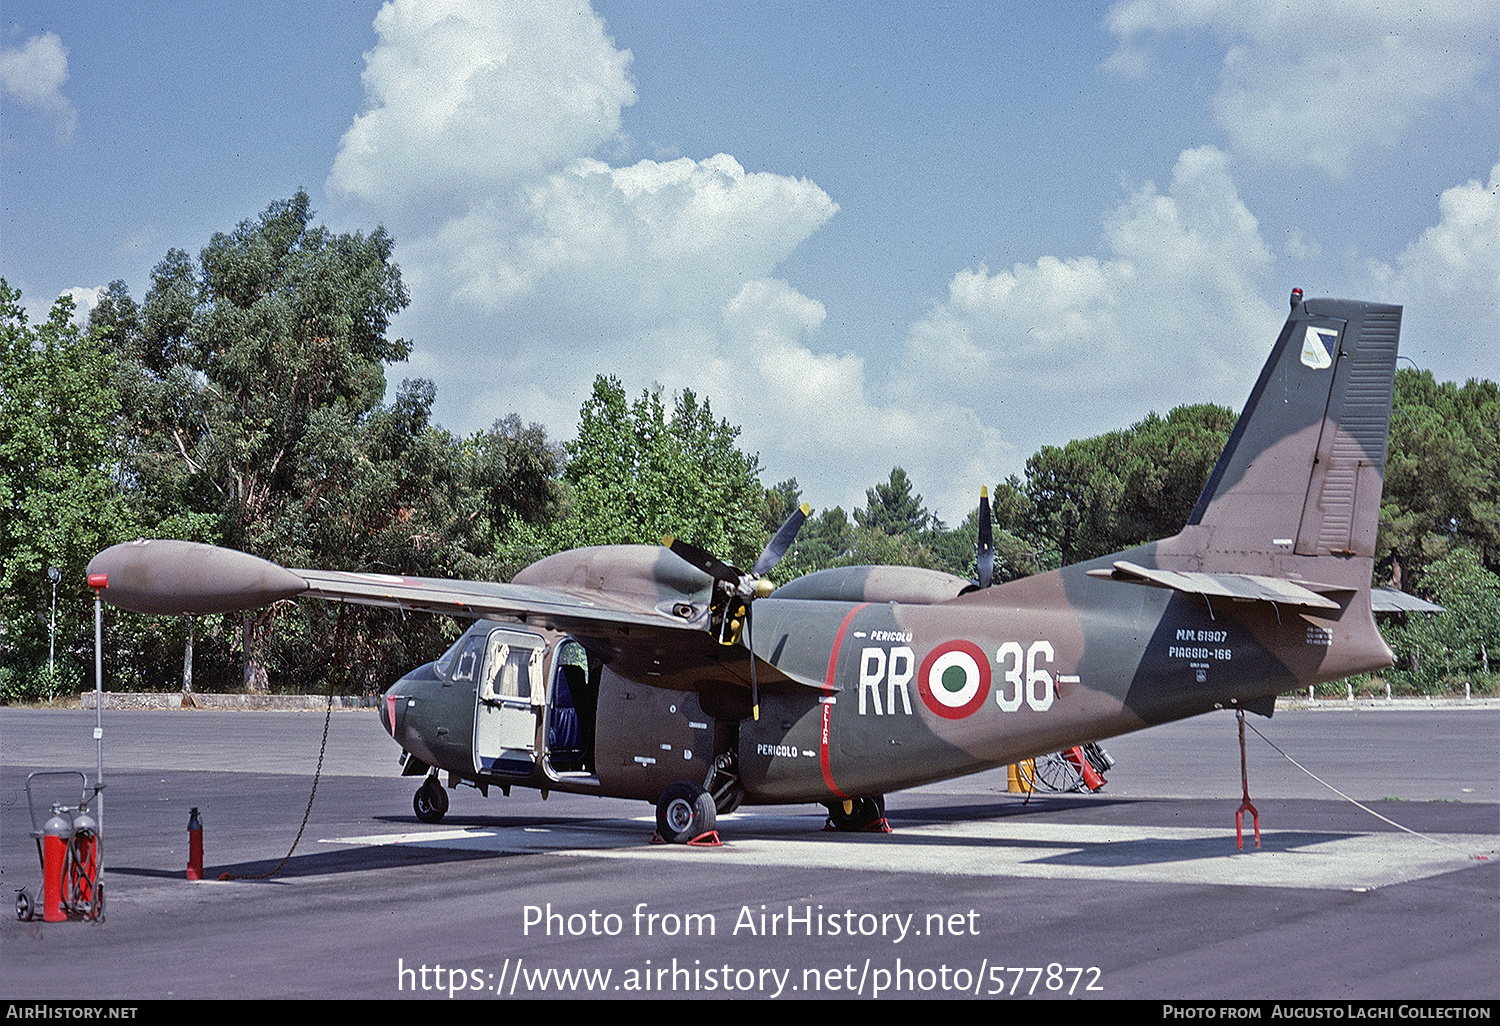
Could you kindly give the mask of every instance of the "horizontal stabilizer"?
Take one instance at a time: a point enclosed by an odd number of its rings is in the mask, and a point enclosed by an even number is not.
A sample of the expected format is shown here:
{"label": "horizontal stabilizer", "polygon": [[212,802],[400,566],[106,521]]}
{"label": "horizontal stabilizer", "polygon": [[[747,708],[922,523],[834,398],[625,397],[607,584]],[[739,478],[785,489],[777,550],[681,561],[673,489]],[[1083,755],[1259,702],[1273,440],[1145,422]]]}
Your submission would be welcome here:
{"label": "horizontal stabilizer", "polygon": [[1186,594],[1240,601],[1267,602],[1282,605],[1337,611],[1342,608],[1340,604],[1317,593],[1351,590],[1307,582],[1295,582],[1285,579],[1258,575],[1216,572],[1181,572],[1146,568],[1127,561],[1116,561],[1112,570],[1097,569],[1088,571],[1089,576],[1165,588]]}
{"label": "horizontal stabilizer", "polygon": [[1431,613],[1438,613],[1447,611],[1443,607],[1389,587],[1372,590],[1371,597],[1372,610],[1376,613],[1418,612]]}

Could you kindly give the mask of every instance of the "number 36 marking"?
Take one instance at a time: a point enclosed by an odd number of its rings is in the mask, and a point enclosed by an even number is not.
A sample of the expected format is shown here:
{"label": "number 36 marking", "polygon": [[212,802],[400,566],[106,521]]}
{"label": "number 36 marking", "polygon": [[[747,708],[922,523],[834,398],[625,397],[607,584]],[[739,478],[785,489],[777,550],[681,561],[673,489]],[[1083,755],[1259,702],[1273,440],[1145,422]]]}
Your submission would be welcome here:
{"label": "number 36 marking", "polygon": [[1047,710],[1054,700],[1053,676],[1038,663],[1050,663],[1054,658],[1054,649],[1050,642],[1040,639],[1024,651],[1024,678],[1023,673],[1023,650],[1020,642],[1008,641],[999,646],[995,657],[1004,674],[1004,684],[995,691],[996,702],[1002,711],[1013,712],[1018,710],[1023,702],[1032,709],[1039,712]]}

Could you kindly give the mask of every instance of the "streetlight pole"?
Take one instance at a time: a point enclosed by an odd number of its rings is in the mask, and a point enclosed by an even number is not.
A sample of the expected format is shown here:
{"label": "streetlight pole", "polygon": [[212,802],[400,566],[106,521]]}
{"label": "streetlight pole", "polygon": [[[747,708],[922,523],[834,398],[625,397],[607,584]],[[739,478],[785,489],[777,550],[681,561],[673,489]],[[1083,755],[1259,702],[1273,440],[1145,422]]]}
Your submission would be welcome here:
{"label": "streetlight pole", "polygon": [[51,616],[49,627],[49,702],[53,696],[53,687],[55,679],[55,642],[56,598],[57,586],[61,576],[60,570],[55,566],[49,566],[47,575],[51,583],[52,593]]}

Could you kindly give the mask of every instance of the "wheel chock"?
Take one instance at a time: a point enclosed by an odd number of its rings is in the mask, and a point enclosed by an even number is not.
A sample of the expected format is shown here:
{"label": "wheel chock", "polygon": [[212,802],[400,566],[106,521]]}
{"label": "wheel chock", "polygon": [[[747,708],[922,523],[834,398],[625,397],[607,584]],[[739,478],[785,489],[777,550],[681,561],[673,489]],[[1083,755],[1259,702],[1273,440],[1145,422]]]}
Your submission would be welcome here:
{"label": "wheel chock", "polygon": [[[690,847],[718,847],[724,845],[716,830],[712,830],[682,843]],[[670,843],[661,837],[660,833],[654,831],[650,843],[664,845]]]}
{"label": "wheel chock", "polygon": [[[882,817],[878,820],[867,825],[854,832],[885,833],[892,833],[893,831],[886,818]],[[822,828],[822,832],[843,832],[833,822],[830,816]]]}

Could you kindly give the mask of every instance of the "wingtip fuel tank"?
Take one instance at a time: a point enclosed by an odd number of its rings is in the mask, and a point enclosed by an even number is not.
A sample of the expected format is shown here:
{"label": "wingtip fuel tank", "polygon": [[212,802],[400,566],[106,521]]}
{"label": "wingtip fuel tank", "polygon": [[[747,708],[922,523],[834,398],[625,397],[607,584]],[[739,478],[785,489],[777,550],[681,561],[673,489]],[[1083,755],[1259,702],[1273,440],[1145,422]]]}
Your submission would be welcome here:
{"label": "wingtip fuel tank", "polygon": [[272,562],[245,553],[204,544],[174,540],[142,540],[113,546],[96,555],[88,567],[89,580],[112,606],[140,613],[180,615],[223,613],[259,607],[304,593],[309,586],[302,578]]}

